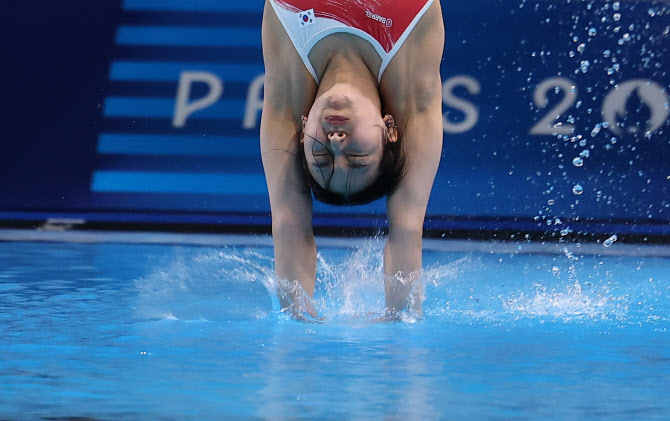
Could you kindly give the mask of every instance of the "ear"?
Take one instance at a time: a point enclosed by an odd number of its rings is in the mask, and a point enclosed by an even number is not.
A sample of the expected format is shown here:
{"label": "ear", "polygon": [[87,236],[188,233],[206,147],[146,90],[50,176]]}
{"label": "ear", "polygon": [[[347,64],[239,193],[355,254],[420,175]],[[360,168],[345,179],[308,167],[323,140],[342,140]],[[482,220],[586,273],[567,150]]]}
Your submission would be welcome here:
{"label": "ear", "polygon": [[397,127],[392,116],[388,114],[386,114],[383,119],[386,130],[388,134],[388,141],[392,143],[396,142],[398,139],[398,132]]}
{"label": "ear", "polygon": [[306,126],[307,120],[307,116],[306,118],[303,114],[301,117],[302,132],[301,130],[300,138],[299,142],[302,143],[304,143],[304,130]]}

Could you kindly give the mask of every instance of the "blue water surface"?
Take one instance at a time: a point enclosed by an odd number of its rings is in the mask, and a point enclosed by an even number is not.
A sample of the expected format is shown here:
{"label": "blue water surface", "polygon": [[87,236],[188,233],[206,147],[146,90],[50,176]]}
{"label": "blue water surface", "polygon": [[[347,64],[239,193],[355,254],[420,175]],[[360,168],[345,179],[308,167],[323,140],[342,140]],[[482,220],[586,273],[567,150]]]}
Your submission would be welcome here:
{"label": "blue water surface", "polygon": [[73,418],[132,420],[307,419],[590,420],[665,420],[670,418],[670,336],[670,259],[582,255],[574,251],[556,255],[438,252],[424,252],[426,295],[423,320],[410,317],[395,323],[376,323],[383,310],[382,241],[374,240],[356,247],[320,249],[315,305],[325,320],[321,323],[298,322],[277,311],[272,282],[272,248],[263,247],[200,247],[118,244],[0,243],[0,420]]}

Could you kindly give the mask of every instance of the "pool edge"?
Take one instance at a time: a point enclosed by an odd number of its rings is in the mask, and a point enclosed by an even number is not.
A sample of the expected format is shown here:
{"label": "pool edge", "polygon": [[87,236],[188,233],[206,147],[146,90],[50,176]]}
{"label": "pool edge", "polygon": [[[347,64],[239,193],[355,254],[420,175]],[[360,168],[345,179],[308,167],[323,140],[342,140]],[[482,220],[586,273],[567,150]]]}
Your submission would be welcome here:
{"label": "pool edge", "polygon": [[[0,229],[0,242],[55,242],[92,244],[105,243],[174,245],[221,247],[230,246],[253,246],[272,247],[272,239],[270,235],[218,234],[197,233],[98,231],[11,229]],[[562,255],[568,252],[580,255],[670,257],[670,245],[647,244],[643,245],[635,244],[615,243],[609,247],[596,243],[532,241],[519,241],[444,239],[423,239],[423,247],[424,251],[443,252],[475,252],[495,254],[555,254]],[[351,238],[316,236],[318,247],[350,248],[361,247],[371,241],[382,241],[382,237],[359,238]]]}

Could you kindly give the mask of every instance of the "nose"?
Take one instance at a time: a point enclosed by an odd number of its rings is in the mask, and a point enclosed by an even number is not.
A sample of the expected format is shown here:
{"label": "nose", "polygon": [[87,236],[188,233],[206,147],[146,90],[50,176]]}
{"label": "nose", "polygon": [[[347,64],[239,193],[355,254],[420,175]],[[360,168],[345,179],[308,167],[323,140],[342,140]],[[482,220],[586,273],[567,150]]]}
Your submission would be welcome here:
{"label": "nose", "polygon": [[339,131],[337,132],[332,132],[328,133],[327,137],[330,142],[340,142],[340,143],[345,141],[348,135],[344,132]]}

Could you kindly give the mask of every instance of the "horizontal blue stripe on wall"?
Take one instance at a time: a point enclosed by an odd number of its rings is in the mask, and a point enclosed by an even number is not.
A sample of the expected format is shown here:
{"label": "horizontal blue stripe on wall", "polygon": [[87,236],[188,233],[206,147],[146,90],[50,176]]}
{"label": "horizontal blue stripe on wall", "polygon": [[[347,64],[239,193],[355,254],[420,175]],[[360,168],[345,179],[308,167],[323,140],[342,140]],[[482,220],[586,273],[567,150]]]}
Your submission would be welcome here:
{"label": "horizontal blue stripe on wall", "polygon": [[[174,113],[175,103],[175,98],[151,98],[129,97],[109,97],[105,99],[103,115],[106,117],[126,117],[149,118],[172,118]],[[210,106],[196,111],[187,118],[191,119],[206,118],[237,119],[241,119],[244,113],[245,101],[241,100],[220,99]]]}
{"label": "horizontal blue stripe on wall", "polygon": [[116,61],[111,64],[110,75],[110,80],[119,81],[178,81],[181,73],[184,71],[203,71],[213,73],[219,76],[223,81],[240,82],[249,82],[258,76],[264,74],[264,67],[260,64],[255,65],[239,64],[224,64],[204,63],[182,62],[150,62]]}
{"label": "horizontal blue stripe on wall", "polygon": [[124,45],[182,46],[210,46],[235,47],[257,47],[261,45],[261,32],[259,27],[247,28],[223,28],[201,27],[122,26],[117,29],[116,40],[117,44]]}
{"label": "horizontal blue stripe on wall", "polygon": [[150,155],[192,155],[215,156],[236,156],[241,157],[260,156],[259,137],[194,136],[184,135],[155,135],[121,134],[105,133],[100,135],[98,145],[98,153],[105,154]]}
{"label": "horizontal blue stripe on wall", "polygon": [[208,194],[219,194],[232,195],[236,194],[255,195],[267,195],[267,189],[264,175],[212,174],[179,173],[147,172],[95,171],[91,183],[91,190],[95,192],[161,193]]}
{"label": "horizontal blue stripe on wall", "polygon": [[222,12],[261,12],[264,6],[264,2],[260,0],[124,0],[123,5],[124,10],[170,11],[199,11]]}

